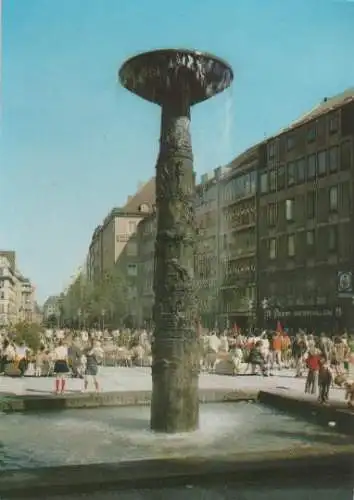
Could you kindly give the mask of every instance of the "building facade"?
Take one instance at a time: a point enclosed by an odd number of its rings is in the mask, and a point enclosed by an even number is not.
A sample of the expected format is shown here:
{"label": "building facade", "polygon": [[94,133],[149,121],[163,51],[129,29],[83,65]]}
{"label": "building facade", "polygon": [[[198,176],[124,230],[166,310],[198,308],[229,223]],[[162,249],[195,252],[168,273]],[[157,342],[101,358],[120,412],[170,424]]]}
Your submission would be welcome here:
{"label": "building facade", "polygon": [[43,318],[44,321],[48,321],[48,319],[56,318],[58,327],[60,323],[61,310],[60,305],[60,296],[58,295],[53,295],[48,297],[46,301],[44,302],[42,310]]}
{"label": "building facade", "polygon": [[201,323],[212,328],[215,325],[216,317],[219,307],[219,289],[218,285],[219,275],[219,271],[218,267],[221,261],[219,254],[220,249],[218,228],[219,224],[219,213],[220,203],[218,177],[222,170],[219,170],[217,174],[216,171],[202,175],[200,184],[196,185],[196,198],[195,213],[197,232],[197,243],[196,247],[194,276],[195,280],[196,294],[198,299],[199,313]]}
{"label": "building facade", "polygon": [[18,311],[17,284],[17,279],[10,261],[6,256],[0,256],[0,327],[6,327],[17,322]]}
{"label": "building facade", "polygon": [[[213,173],[203,175],[200,183],[196,187],[196,216],[197,238],[194,275],[201,323],[208,328],[224,328],[234,323],[244,327],[255,320],[256,306],[256,219],[257,199],[256,194],[257,172],[261,150],[258,146],[243,153],[228,166],[215,169]],[[153,297],[154,247],[156,234],[156,219],[154,214],[138,224],[139,270],[139,295],[141,303],[141,316],[145,322],[152,316]]]}
{"label": "building facade", "polygon": [[[202,321],[207,327],[216,324],[221,328],[235,324],[244,327],[254,324],[274,328],[278,320],[290,328],[334,328],[346,326],[354,327],[354,292],[353,185],[354,91],[347,91],[341,95],[328,99],[275,136],[257,144],[240,155],[224,169],[216,169],[213,174],[204,176],[196,189],[196,217],[198,237],[195,265],[195,279]],[[153,253],[156,227],[152,217],[138,225],[139,279],[139,297],[145,297],[140,315],[144,318],[151,316],[153,297],[152,289],[154,262]]]}
{"label": "building facade", "polygon": [[35,300],[34,306],[32,318],[32,322],[34,323],[41,324],[43,323],[43,316],[41,307],[40,307],[36,301]]}
{"label": "building facade", "polygon": [[[203,175],[200,183],[196,187],[196,214],[197,240],[194,272],[200,319],[203,325],[211,328],[216,327],[223,328],[233,323],[243,326],[249,324],[249,318],[253,319],[255,315],[256,281],[256,185],[259,148],[257,147],[246,152],[226,167],[219,167],[212,173]],[[142,316],[145,322],[152,313],[153,299],[154,248],[156,233],[156,224],[155,215],[141,222],[138,227],[139,267],[139,295],[142,302]]]}
{"label": "building facade", "polygon": [[157,227],[156,224],[156,215],[154,212],[139,222],[137,229],[138,262],[137,291],[137,299],[136,303],[138,311],[138,320],[139,326],[151,327],[153,323],[153,315],[154,293],[153,287],[154,273],[154,267],[155,243]]}
{"label": "building facade", "polygon": [[[216,266],[220,261],[218,254],[219,249],[218,224],[218,208],[219,198],[217,176],[222,174],[223,169],[219,169],[217,173],[204,174],[201,179],[201,183],[196,186],[196,217],[197,239],[194,272],[195,284],[198,301],[200,318],[204,325],[214,326],[217,316],[219,295],[218,294],[218,284],[219,274]],[[139,325],[151,325],[153,321],[153,315],[154,293],[153,288],[155,243],[157,227],[156,214],[153,212],[139,223],[137,231],[138,257],[138,293]]]}
{"label": "building facade", "polygon": [[255,146],[237,157],[229,166],[228,174],[220,178],[221,190],[221,217],[222,223],[219,232],[221,240],[221,279],[219,283],[220,291],[220,321],[224,326],[236,325],[243,328],[252,324],[255,320],[257,295],[257,172],[261,158],[261,146]]}
{"label": "building facade", "polygon": [[37,321],[35,295],[35,289],[30,280],[22,275],[16,268],[16,253],[13,251],[0,251],[0,326],[9,326],[21,322],[32,322]]}
{"label": "building facade", "polygon": [[155,184],[154,177],[146,183],[142,185],[134,196],[129,196],[126,204],[122,207],[113,209],[99,226],[94,231],[90,245],[87,261],[87,276],[89,281],[94,282],[99,282],[107,271],[108,273],[116,264],[123,253],[129,240],[133,249],[134,245],[132,239],[136,233],[136,229],[139,222],[143,218],[152,210],[155,203]]}
{"label": "building facade", "polygon": [[259,297],[264,321],[271,326],[279,319],[289,327],[325,329],[333,328],[354,327],[353,282],[354,263],[353,214],[353,150],[354,128],[354,92],[348,92],[331,99],[326,99],[314,110],[277,136],[270,139],[265,144],[263,164],[259,170]]}
{"label": "building facade", "polygon": [[87,260],[87,279],[89,283],[99,284],[105,276],[113,271],[119,271],[124,279],[127,286],[127,309],[125,317],[120,320],[131,326],[137,326],[139,313],[137,305],[138,297],[138,254],[137,225],[154,210],[155,202],[155,179],[151,178],[147,183],[140,185],[136,194],[128,197],[127,203],[123,207],[112,209],[101,225],[96,228],[92,237]]}
{"label": "building facade", "polygon": [[17,286],[17,301],[18,321],[27,322],[37,322],[37,312],[35,298],[35,289],[30,280],[22,275],[18,272],[16,272]]}

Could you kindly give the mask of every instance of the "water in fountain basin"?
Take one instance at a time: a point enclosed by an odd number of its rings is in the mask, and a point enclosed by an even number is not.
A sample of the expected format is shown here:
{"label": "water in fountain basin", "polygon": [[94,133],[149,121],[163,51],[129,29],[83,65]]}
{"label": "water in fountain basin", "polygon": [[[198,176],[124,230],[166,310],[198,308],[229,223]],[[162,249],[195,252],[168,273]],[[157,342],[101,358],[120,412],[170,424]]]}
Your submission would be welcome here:
{"label": "water in fountain basin", "polygon": [[0,415],[0,469],[4,469],[72,464],[83,464],[169,457],[208,456],[220,456],[237,452],[289,449],[314,442],[316,436],[317,442],[338,443],[341,437],[323,429],[275,412],[256,404],[240,403],[236,404],[214,404],[202,405],[200,409],[200,430],[189,434],[164,435],[152,433],[149,429],[149,421],[150,407],[111,408],[76,410],[67,410],[61,413],[19,414]]}

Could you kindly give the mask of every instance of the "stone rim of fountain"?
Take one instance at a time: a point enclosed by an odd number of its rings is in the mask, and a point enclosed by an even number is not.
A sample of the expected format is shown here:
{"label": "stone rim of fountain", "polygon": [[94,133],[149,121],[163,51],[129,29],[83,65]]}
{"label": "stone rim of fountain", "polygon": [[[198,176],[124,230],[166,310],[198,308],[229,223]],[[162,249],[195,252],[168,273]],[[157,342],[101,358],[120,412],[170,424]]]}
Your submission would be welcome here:
{"label": "stone rim of fountain", "polygon": [[44,467],[32,469],[0,471],[0,496],[10,498],[33,498],[59,496],[97,492],[103,493],[112,490],[136,490],[149,488],[157,491],[161,488],[190,484],[199,485],[203,484],[214,485],[236,484],[243,489],[258,484],[264,487],[271,484],[277,487],[285,484],[296,485],[301,478],[301,484],[317,483],[352,485],[352,469],[353,445],[337,446],[321,445],[312,448],[304,447],[296,448],[290,455],[288,450],[259,453],[231,454],[226,460],[214,459],[205,460],[198,457],[186,459],[162,459],[73,466]]}
{"label": "stone rim of fountain", "polygon": [[[118,78],[123,87],[147,101],[163,105],[171,91],[169,87],[174,86],[174,91],[181,86],[182,81],[188,81],[188,88],[190,95],[190,106],[202,102],[223,91],[231,85],[234,75],[232,68],[226,61],[208,52],[182,48],[166,49],[153,50],[137,54],[126,60],[119,69]],[[184,72],[183,78],[178,77],[180,71]],[[181,91],[186,92],[185,85]]]}

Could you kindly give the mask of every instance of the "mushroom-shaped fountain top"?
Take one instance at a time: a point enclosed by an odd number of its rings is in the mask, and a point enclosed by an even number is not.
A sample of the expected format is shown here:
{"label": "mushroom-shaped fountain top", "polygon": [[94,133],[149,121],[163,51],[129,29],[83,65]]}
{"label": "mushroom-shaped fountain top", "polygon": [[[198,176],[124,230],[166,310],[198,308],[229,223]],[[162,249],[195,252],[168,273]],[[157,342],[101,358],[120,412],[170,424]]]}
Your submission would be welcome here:
{"label": "mushroom-shaped fountain top", "polygon": [[188,95],[190,105],[199,103],[228,88],[233,80],[233,72],[230,66],[223,60],[208,53],[183,49],[162,49],[139,54],[129,59],[120,67],[119,76],[121,84],[130,91],[149,101],[162,105],[177,93]]}

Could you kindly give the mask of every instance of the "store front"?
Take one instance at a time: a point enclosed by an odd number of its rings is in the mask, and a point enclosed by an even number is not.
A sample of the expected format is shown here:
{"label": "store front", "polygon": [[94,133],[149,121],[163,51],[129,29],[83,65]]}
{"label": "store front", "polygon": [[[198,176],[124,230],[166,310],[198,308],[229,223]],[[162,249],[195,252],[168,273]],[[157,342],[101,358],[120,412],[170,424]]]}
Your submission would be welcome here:
{"label": "store front", "polygon": [[333,307],[327,306],[296,306],[284,308],[269,308],[264,311],[264,324],[267,329],[275,330],[278,322],[280,322],[283,328],[296,332],[300,329],[315,333],[328,332],[326,333],[336,332],[344,329],[346,321],[344,311],[342,306],[338,305]]}

